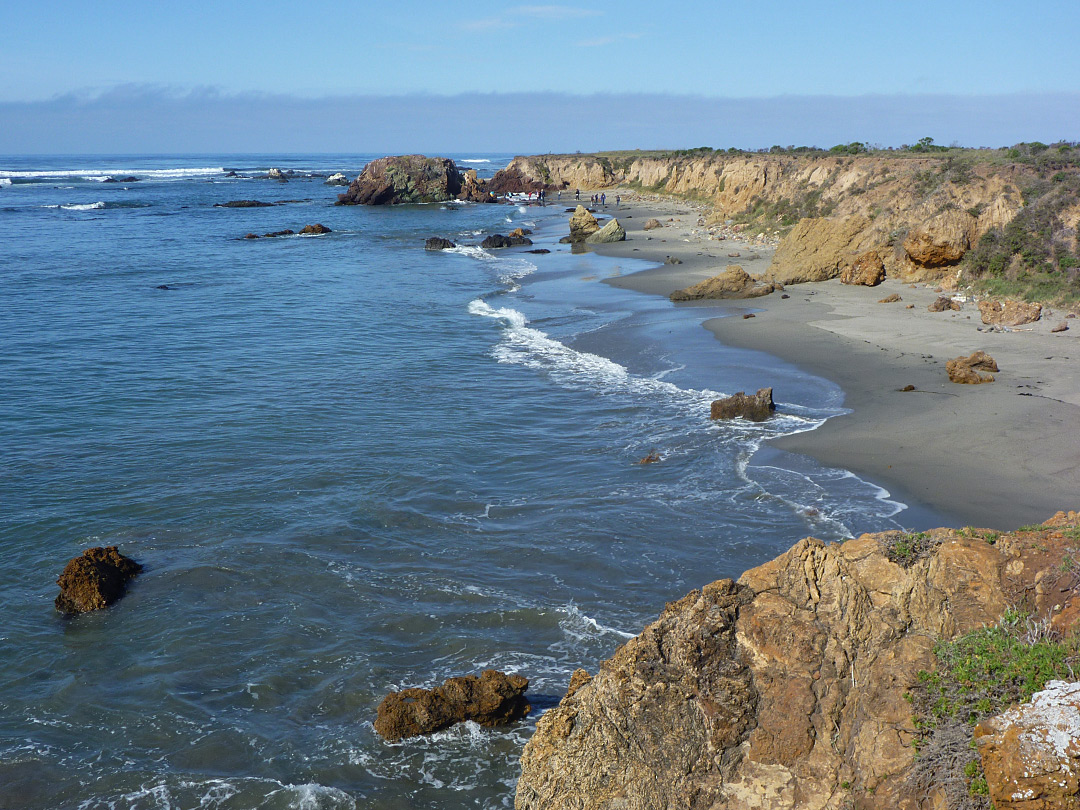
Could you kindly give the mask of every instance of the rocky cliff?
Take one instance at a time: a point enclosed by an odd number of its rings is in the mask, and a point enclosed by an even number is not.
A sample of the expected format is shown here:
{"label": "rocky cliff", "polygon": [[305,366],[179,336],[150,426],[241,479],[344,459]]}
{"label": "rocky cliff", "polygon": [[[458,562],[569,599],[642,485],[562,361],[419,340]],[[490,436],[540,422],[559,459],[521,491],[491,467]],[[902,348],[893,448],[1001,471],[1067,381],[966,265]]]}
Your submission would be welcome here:
{"label": "rocky cliff", "polygon": [[[719,580],[668,605],[658,620],[622,647],[592,676],[579,669],[559,705],[544,714],[524,751],[515,804],[517,810],[650,810],[654,808],[939,808],[988,806],[986,777],[1005,780],[988,788],[995,799],[1009,792],[1009,774],[1000,775],[999,757],[984,774],[971,744],[975,723],[1005,708],[1014,681],[1031,682],[1032,691],[1077,662],[1075,647],[1054,646],[1055,665],[1011,672],[998,691],[971,693],[971,709],[940,711],[969,694],[960,667],[969,665],[958,639],[1011,638],[1001,621],[1015,605],[1028,611],[1026,621],[1050,640],[1070,633],[1080,610],[1072,554],[1080,539],[1080,514],[1071,512],[1009,535],[976,529],[870,534],[837,545],[806,538],[775,560],[745,573],[738,581]],[[972,662],[984,661],[994,652],[976,644]]]}
{"label": "rocky cliff", "polygon": [[1029,166],[950,156],[848,156],[713,152],[682,155],[627,153],[517,157],[491,183],[504,190],[535,187],[595,189],[622,186],[712,203],[711,225],[737,218],[765,231],[784,230],[808,218],[828,225],[828,235],[808,227],[794,230],[784,238],[787,255],[777,260],[776,274],[820,275],[820,255],[805,268],[791,257],[826,253],[834,276],[857,257],[873,250],[879,255],[889,276],[907,281],[942,278],[955,272],[963,256],[991,229],[1002,229],[1026,206],[1022,188],[1036,181],[1037,171]]}
{"label": "rocky cliff", "polygon": [[383,205],[443,202],[456,199],[474,202],[493,202],[494,198],[474,170],[460,171],[454,162],[447,158],[418,155],[382,157],[367,164],[357,178],[351,182],[345,193],[338,195],[337,205]]}

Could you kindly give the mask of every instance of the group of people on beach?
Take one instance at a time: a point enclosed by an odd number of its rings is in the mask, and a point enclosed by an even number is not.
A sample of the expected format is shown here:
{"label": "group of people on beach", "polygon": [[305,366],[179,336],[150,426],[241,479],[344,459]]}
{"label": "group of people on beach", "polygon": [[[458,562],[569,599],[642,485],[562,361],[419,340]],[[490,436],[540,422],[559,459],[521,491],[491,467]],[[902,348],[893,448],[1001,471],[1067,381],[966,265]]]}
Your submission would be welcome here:
{"label": "group of people on beach", "polygon": [[[542,206],[546,204],[546,190],[541,189],[535,192],[528,192],[528,200],[531,204],[535,196],[536,201]],[[560,199],[561,197],[561,191],[560,193]]]}

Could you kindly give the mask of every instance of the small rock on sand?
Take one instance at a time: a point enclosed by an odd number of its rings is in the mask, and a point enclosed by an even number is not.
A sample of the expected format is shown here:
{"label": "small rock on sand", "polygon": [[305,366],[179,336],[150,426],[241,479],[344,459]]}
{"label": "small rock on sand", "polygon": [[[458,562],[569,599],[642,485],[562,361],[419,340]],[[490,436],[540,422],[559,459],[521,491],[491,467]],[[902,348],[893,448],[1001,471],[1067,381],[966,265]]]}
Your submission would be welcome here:
{"label": "small rock on sand", "polygon": [[878,303],[883,304],[900,302],[903,300],[899,294],[893,293],[878,301]]}
{"label": "small rock on sand", "polygon": [[993,358],[980,349],[967,357],[961,356],[948,361],[946,365],[947,374],[951,382],[963,384],[979,384],[995,382],[993,374],[979,372],[996,372],[1000,370]]}

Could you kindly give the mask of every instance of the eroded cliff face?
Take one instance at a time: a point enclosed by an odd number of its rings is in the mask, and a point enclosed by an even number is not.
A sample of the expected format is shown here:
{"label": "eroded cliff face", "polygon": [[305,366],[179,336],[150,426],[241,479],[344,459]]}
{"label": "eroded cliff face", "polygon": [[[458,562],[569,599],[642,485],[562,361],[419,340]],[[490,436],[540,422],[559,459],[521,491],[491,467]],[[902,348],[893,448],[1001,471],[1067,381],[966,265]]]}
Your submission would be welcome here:
{"label": "eroded cliff face", "polygon": [[658,620],[618,650],[593,678],[579,670],[559,706],[544,714],[524,752],[515,805],[518,810],[650,810],[654,808],[815,808],[947,808],[944,789],[911,778],[916,730],[907,696],[922,670],[934,669],[934,643],[997,622],[1007,607],[1033,594],[1032,610],[1074,619],[1080,600],[1051,561],[1066,553],[1080,515],[1059,513],[1038,537],[940,529],[920,536],[921,551],[897,555],[908,537],[897,532],[868,535],[837,545],[806,538],[775,560],[745,573],[738,581],[721,580],[668,605]]}
{"label": "eroded cliff face", "polygon": [[[953,272],[965,252],[989,229],[1007,224],[1024,205],[1016,180],[1028,170],[1017,165],[960,164],[941,157],[837,157],[736,154],[715,154],[698,157],[611,157],[579,155],[517,157],[507,168],[505,177],[545,184],[548,188],[595,189],[622,185],[710,202],[715,207],[709,222],[718,223],[756,208],[764,212],[762,221],[790,225],[800,218],[818,216],[851,231],[850,223],[858,223],[856,237],[833,249],[843,254],[842,265],[869,251],[878,252],[890,276],[908,281],[942,278]],[[806,238],[806,232],[793,231],[784,239],[794,243]],[[799,264],[776,272],[803,272]]]}

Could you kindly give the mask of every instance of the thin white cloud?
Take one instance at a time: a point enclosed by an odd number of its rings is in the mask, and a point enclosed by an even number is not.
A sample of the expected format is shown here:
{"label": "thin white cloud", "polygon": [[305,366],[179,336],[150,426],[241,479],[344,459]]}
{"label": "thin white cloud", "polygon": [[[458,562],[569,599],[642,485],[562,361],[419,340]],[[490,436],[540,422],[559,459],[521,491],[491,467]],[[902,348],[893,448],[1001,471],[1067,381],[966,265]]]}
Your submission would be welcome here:
{"label": "thin white cloud", "polygon": [[509,8],[509,13],[538,19],[553,20],[579,19],[589,17],[599,16],[603,13],[597,10],[563,5],[525,5]]}
{"label": "thin white cloud", "polygon": [[589,48],[606,46],[626,41],[639,39],[642,35],[638,33],[625,33],[599,37],[583,40],[576,43],[578,47],[582,47]]}

